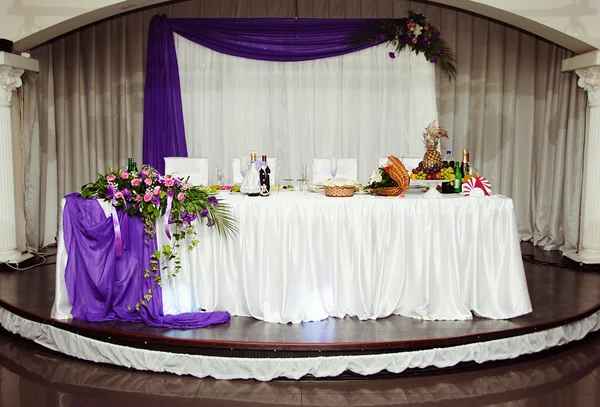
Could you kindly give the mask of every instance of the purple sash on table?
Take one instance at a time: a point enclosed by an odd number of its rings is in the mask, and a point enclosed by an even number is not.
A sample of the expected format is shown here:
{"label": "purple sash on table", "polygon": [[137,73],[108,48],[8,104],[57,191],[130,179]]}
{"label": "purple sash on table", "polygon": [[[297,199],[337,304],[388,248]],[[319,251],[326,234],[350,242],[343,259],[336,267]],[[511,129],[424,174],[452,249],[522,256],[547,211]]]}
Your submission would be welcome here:
{"label": "purple sash on table", "polygon": [[78,193],[66,195],[66,202],[63,214],[63,233],[68,259],[65,271],[66,288],[72,305],[72,314],[74,318],[95,322],[115,320],[142,322],[154,327],[179,328],[198,328],[228,322],[231,316],[226,312],[209,312],[187,313],[175,315],[163,315],[162,300],[162,292],[157,285],[153,290],[153,297],[149,302],[147,308],[142,306],[139,312],[135,311],[135,304],[141,300],[151,286],[151,279],[143,277],[144,270],[150,267],[150,256],[156,249],[157,245],[155,237],[146,242],[143,220],[136,216],[129,217],[127,223],[123,220],[128,217],[120,207],[117,211],[121,230],[128,235],[127,247],[117,259],[115,247],[115,235],[112,217],[107,217],[96,199],[84,199]]}

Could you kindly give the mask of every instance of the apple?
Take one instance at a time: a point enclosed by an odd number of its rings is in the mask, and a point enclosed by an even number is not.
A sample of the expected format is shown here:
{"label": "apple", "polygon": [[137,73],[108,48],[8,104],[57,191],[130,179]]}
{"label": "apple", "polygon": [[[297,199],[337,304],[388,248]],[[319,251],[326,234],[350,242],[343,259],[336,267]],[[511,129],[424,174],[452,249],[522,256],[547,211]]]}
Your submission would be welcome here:
{"label": "apple", "polygon": [[439,172],[438,171],[435,175],[435,179],[438,180],[442,179],[441,178],[441,173]]}
{"label": "apple", "polygon": [[427,180],[431,180],[432,178],[432,174],[427,174],[426,177]]}

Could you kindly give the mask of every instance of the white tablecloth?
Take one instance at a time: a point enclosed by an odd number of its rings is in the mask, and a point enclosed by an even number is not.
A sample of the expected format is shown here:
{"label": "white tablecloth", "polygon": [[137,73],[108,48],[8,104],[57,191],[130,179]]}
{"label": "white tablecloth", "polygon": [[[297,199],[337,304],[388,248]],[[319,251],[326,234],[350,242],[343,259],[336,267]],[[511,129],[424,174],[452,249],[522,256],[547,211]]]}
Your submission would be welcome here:
{"label": "white tablecloth", "polygon": [[[182,250],[183,268],[177,277],[163,287],[163,307],[166,314],[205,310],[227,310],[233,315],[248,316],[267,321],[284,323],[321,320],[329,316],[342,317],[349,315],[364,319],[382,318],[394,314],[428,320],[463,320],[472,318],[472,312],[479,316],[497,319],[509,318],[532,312],[523,268],[512,200],[501,196],[475,198],[456,195],[444,196],[440,199],[426,199],[418,192],[399,198],[356,196],[352,198],[327,198],[319,193],[274,192],[269,198],[223,195],[239,220],[240,232],[236,238],[226,240],[205,226],[198,226],[200,245],[192,251]],[[59,318],[70,310],[60,271],[64,274],[64,254],[59,240],[57,268],[57,302],[54,315]],[[157,236],[159,245],[169,242],[159,227]]]}

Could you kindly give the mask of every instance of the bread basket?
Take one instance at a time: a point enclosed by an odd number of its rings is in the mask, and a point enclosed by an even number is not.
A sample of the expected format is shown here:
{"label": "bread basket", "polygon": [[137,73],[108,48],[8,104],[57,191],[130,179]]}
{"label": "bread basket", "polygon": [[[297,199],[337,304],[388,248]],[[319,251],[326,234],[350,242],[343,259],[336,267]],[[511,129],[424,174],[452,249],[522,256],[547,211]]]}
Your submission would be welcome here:
{"label": "bread basket", "polygon": [[325,195],[328,197],[350,197],[354,196],[355,188],[354,186],[324,186],[325,191]]}

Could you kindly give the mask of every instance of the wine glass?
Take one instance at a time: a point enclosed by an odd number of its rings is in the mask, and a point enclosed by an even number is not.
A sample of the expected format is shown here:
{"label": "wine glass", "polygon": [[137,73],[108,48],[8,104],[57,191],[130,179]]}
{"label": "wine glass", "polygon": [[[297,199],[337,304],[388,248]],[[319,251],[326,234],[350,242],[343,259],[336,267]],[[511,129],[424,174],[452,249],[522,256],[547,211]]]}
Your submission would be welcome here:
{"label": "wine glass", "polygon": [[301,190],[303,190],[303,188],[304,184],[308,185],[308,165],[304,164],[303,164],[301,168]]}
{"label": "wine glass", "polygon": [[224,176],[223,167],[222,165],[217,164],[215,167],[215,174],[217,178],[218,182],[218,185],[222,186],[223,185],[222,181]]}
{"label": "wine glass", "polygon": [[337,159],[336,157],[332,157],[330,160],[330,164],[331,174],[332,178],[335,178],[337,173]]}
{"label": "wine glass", "polygon": [[240,157],[240,173],[244,178],[246,174],[248,166],[250,162],[250,161],[247,155],[243,155],[245,156]]}

